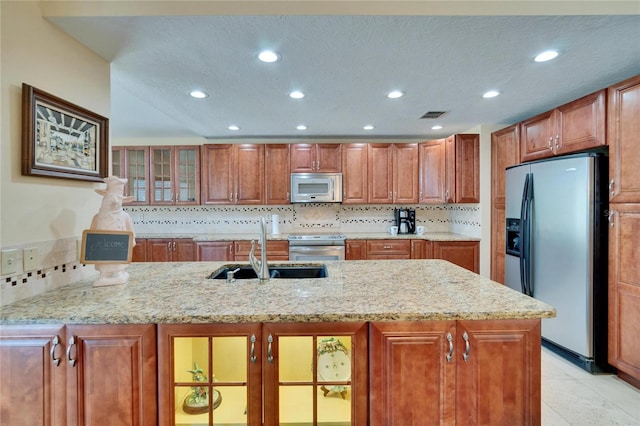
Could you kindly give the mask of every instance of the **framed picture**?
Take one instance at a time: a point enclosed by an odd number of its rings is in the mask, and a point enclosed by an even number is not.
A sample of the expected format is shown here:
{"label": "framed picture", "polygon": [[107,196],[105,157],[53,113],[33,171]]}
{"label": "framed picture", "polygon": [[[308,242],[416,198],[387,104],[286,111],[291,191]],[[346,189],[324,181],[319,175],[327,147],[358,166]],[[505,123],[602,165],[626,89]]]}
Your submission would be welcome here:
{"label": "framed picture", "polygon": [[108,119],[29,85],[23,83],[22,162],[22,174],[102,182],[108,171]]}

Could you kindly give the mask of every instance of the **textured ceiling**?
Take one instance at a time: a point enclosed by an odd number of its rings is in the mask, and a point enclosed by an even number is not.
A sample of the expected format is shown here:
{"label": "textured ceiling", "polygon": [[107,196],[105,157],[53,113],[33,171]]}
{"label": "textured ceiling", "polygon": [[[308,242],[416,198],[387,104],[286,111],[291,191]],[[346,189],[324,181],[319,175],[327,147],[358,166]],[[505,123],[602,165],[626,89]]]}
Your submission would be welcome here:
{"label": "textured ceiling", "polygon": [[[214,138],[243,137],[404,137],[437,138],[479,126],[513,123],[640,73],[640,15],[620,16],[289,16],[55,17],[50,20],[111,63],[112,88],[111,135],[116,138],[201,136]],[[259,49],[273,48],[283,56],[280,62],[265,65],[256,59]],[[558,59],[547,63],[534,63],[532,57],[549,47],[561,50]],[[196,87],[211,95],[203,100],[192,99],[187,94]],[[447,112],[437,120],[419,119],[424,113],[434,110]],[[387,91],[402,90],[407,95],[397,100],[386,99]],[[303,100],[289,99],[288,93],[295,88],[307,94]],[[498,98],[482,99],[482,93],[493,88],[502,92]],[[304,133],[295,129],[298,123],[309,126]],[[366,123],[376,126],[371,132],[361,129]],[[236,124],[242,129],[232,133],[227,126]],[[442,124],[443,130],[430,130],[434,124]]]}

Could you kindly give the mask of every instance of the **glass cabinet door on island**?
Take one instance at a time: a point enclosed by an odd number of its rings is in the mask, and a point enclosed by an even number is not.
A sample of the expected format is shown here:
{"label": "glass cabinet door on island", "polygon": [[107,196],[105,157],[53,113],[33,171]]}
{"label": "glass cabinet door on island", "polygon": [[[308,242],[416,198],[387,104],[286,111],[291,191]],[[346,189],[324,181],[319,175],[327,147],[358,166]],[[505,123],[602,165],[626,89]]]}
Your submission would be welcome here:
{"label": "glass cabinet door on island", "polygon": [[286,424],[307,425],[352,425],[365,424],[367,417],[367,328],[365,323],[279,323],[275,324],[192,324],[160,325],[158,330],[159,400],[159,425],[282,425]]}

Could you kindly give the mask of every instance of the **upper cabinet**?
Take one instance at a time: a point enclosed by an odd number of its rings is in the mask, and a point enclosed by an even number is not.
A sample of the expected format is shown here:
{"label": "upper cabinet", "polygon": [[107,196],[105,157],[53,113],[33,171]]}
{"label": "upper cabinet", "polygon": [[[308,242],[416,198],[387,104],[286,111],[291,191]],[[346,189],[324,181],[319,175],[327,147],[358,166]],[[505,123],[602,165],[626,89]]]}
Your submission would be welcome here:
{"label": "upper cabinet", "polygon": [[419,145],[419,203],[445,203],[445,181],[446,159],[446,139],[441,139],[424,142]]}
{"label": "upper cabinet", "polygon": [[342,144],[292,144],[290,155],[290,167],[292,173],[334,172],[342,172],[341,158]]}
{"label": "upper cabinet", "polygon": [[208,144],[202,146],[202,204],[264,204],[264,145],[248,144]]}
{"label": "upper cabinet", "polygon": [[266,204],[290,204],[290,144],[267,144],[265,147],[265,200]]}
{"label": "upper cabinet", "polygon": [[133,201],[126,205],[149,205],[149,147],[143,146],[128,146],[126,147],[112,147],[112,174],[119,177],[129,179],[124,190],[124,196],[133,196]]}
{"label": "upper cabinet", "polygon": [[151,146],[150,149],[151,205],[200,205],[200,146]]}
{"label": "upper cabinet", "polygon": [[521,162],[529,161],[592,148],[606,144],[606,113],[605,100],[606,90],[601,90],[576,100],[550,111],[535,116],[521,123]]}
{"label": "upper cabinet", "polygon": [[610,202],[640,203],[640,75],[614,85],[608,89],[608,118],[609,126],[608,137],[610,161],[610,167],[609,196]]}
{"label": "upper cabinet", "polygon": [[368,202],[373,204],[418,203],[418,144],[381,144],[375,143],[368,145]]}
{"label": "upper cabinet", "polygon": [[354,144],[344,144],[342,148],[343,191],[343,204],[366,204],[368,201],[368,179],[367,148],[368,144],[364,143],[356,143]]}

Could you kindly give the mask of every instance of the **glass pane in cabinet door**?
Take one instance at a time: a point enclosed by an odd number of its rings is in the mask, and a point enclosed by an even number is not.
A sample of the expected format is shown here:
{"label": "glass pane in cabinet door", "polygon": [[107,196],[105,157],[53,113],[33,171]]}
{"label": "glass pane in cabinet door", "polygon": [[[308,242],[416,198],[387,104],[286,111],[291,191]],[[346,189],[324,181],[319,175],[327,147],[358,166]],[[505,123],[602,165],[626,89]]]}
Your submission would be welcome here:
{"label": "glass pane in cabinet door", "polygon": [[179,186],[179,201],[195,201],[197,164],[196,166],[196,154],[195,150],[181,150],[179,156],[179,174],[180,174],[178,186]]}
{"label": "glass pane in cabinet door", "polygon": [[313,342],[313,337],[309,336],[281,337],[278,338],[279,364],[279,382],[311,382],[313,379],[313,361],[314,357]]}
{"label": "glass pane in cabinet door", "polygon": [[351,386],[342,386],[322,385],[317,387],[317,418],[318,424],[351,425]]}
{"label": "glass pane in cabinet door", "polygon": [[121,161],[122,161],[120,153],[122,153],[121,152],[117,150],[113,150],[115,151],[112,151],[112,175],[117,176],[122,178]]}
{"label": "glass pane in cabinet door", "polygon": [[171,186],[171,150],[161,150],[157,149],[153,151],[153,159],[154,165],[153,169],[154,173],[153,179],[154,183],[155,197],[156,201],[171,201],[172,197]]}
{"label": "glass pane in cabinet door", "polygon": [[212,342],[214,381],[228,383],[246,383],[247,379],[248,359],[248,340],[246,336],[235,336],[231,337],[213,337]]}
{"label": "glass pane in cabinet door", "polygon": [[314,424],[314,404],[313,400],[314,386],[280,386],[279,391],[279,420],[281,425],[299,425],[306,424],[310,425]]}
{"label": "glass pane in cabinet door", "polygon": [[317,341],[317,368],[318,382],[332,383],[345,385],[350,383],[351,379],[351,336],[318,336]]}
{"label": "glass pane in cabinet door", "polygon": [[209,350],[207,337],[177,337],[173,339],[174,345],[174,381],[177,383],[207,382],[210,376],[208,369],[209,367]]}

